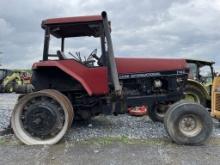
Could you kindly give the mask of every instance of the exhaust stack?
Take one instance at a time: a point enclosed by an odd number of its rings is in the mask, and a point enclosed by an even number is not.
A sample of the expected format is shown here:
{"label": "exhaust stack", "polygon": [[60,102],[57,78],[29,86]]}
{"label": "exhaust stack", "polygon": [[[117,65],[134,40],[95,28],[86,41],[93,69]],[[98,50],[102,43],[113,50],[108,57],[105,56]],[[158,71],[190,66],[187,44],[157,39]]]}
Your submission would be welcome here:
{"label": "exhaust stack", "polygon": [[114,55],[113,46],[111,37],[110,32],[109,22],[108,21],[107,14],[104,10],[101,15],[102,15],[103,20],[104,30],[107,42],[107,46],[108,54],[107,56],[109,64],[111,77],[114,87],[116,95],[119,95],[120,97],[122,90],[122,88],[119,82],[118,74],[116,65]]}

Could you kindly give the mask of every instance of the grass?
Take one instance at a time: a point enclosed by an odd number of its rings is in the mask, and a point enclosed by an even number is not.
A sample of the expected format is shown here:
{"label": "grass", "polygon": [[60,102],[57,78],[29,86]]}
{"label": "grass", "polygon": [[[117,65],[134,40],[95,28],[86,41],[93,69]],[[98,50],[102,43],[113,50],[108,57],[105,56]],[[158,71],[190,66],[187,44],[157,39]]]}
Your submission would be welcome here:
{"label": "grass", "polygon": [[5,144],[6,140],[5,138],[0,138],[0,145]]}
{"label": "grass", "polygon": [[[72,144],[87,145],[93,145],[102,146],[114,144],[121,143],[129,145],[145,145],[154,146],[172,145],[175,143],[172,143],[170,139],[164,138],[156,138],[140,139],[130,138],[126,136],[121,136],[111,137],[107,136],[109,137],[105,137],[91,138],[90,139],[75,141],[74,139],[73,141],[66,139],[68,143]],[[13,136],[2,136],[4,137],[0,137],[0,145],[23,145],[18,139]],[[220,146],[220,138],[210,138],[206,144],[204,145],[207,145]],[[64,144],[64,140],[63,139],[60,143],[59,141],[59,145],[63,145]]]}
{"label": "grass", "polygon": [[114,143],[118,143],[128,144],[133,145],[131,144],[136,144],[153,145],[165,145],[170,144],[170,141],[167,139],[162,138],[160,139],[150,138],[152,139],[137,139],[131,138],[124,136],[120,136],[116,137],[107,137],[93,138],[85,140],[82,140],[78,142],[81,144],[87,144],[102,145],[109,145]]}
{"label": "grass", "polygon": [[18,145],[22,144],[18,139],[11,135],[6,135],[8,136],[3,136],[1,137],[0,135],[0,145]]}
{"label": "grass", "polygon": [[[70,143],[86,145],[109,145],[115,143],[120,143],[133,145],[131,144],[137,144],[154,145],[163,145],[170,144],[170,141],[167,139],[161,138],[163,139],[137,139],[131,138],[124,136],[119,136],[115,137],[104,137],[92,138],[84,140],[74,141],[74,140],[72,141],[67,139],[68,142]],[[18,139],[13,136],[2,136],[4,137],[0,137],[0,145],[18,145],[22,144]],[[64,143],[63,139],[59,144],[60,144]]]}

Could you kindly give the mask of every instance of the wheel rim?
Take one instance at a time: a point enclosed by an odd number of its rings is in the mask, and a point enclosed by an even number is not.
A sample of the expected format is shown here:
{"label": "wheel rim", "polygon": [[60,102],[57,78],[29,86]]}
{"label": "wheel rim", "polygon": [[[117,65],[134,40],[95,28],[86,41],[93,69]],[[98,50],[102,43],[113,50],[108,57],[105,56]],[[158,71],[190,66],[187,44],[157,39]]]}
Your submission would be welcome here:
{"label": "wheel rim", "polygon": [[191,114],[193,115],[186,115],[182,117],[179,121],[179,129],[181,133],[188,137],[193,137],[198,135],[202,130],[202,123],[199,117],[195,115]]}
{"label": "wheel rim", "polygon": [[28,101],[31,102],[36,101],[38,100],[35,100],[40,98],[40,104],[36,105],[26,105],[24,111],[22,111],[21,116],[21,124],[22,124],[25,131],[32,136],[43,139],[49,139],[56,135],[61,131],[64,124],[64,114],[61,106],[58,105],[59,103],[53,100],[46,97],[38,97]]}
{"label": "wheel rim", "polygon": [[200,104],[200,101],[199,96],[193,93],[186,93],[185,98],[186,102],[187,101],[198,103]]}
{"label": "wheel rim", "polygon": [[[39,145],[50,144],[54,144],[61,140],[68,128],[69,124],[70,117],[69,116],[68,108],[65,104],[65,103],[62,99],[61,95],[55,94],[51,94],[43,92],[38,92],[30,94],[29,94],[21,98],[15,107],[15,108],[12,114],[12,120],[11,118],[12,127],[16,136],[24,143],[28,145],[36,145],[41,144]],[[30,126],[28,128],[26,123],[25,125],[25,120],[26,110],[31,108],[27,106],[33,105],[33,104],[37,97],[39,100],[39,97],[47,97],[54,101],[56,103],[55,104],[59,105],[59,111],[62,111],[63,115],[63,121],[59,116],[59,122],[56,123],[56,125],[52,125],[51,128],[53,127],[52,131],[45,135],[45,133],[40,133],[36,131],[33,131]],[[50,112],[49,108],[46,108],[43,104],[40,108],[46,110],[49,114],[53,116],[55,114]],[[34,126],[38,125],[39,127],[39,123],[40,122],[37,117],[33,118],[38,121],[34,121],[38,123]],[[60,113],[56,112],[58,117],[59,115],[60,117]],[[38,110],[35,109],[33,112]],[[29,117],[31,116],[29,113]]]}
{"label": "wheel rim", "polygon": [[67,108],[69,119],[68,127],[69,129],[72,125],[74,115],[74,111],[72,105],[72,104],[68,98],[64,95],[61,95],[59,94],[62,94],[56,90],[50,89],[46,89],[41,91],[40,92],[48,94],[59,95],[61,96],[60,97],[61,100],[62,98],[62,101],[66,104],[64,105],[68,107]]}

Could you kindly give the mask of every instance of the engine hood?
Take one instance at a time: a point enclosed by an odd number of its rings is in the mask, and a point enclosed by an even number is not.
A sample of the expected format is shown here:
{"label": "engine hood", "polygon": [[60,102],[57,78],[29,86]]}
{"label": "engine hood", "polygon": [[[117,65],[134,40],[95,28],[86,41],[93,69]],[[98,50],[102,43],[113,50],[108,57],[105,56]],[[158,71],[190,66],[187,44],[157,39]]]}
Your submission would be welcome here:
{"label": "engine hood", "polygon": [[126,74],[139,73],[154,72],[167,71],[182,70],[187,68],[187,64],[185,59],[168,59],[150,58],[115,58],[116,62],[117,70],[119,74]]}

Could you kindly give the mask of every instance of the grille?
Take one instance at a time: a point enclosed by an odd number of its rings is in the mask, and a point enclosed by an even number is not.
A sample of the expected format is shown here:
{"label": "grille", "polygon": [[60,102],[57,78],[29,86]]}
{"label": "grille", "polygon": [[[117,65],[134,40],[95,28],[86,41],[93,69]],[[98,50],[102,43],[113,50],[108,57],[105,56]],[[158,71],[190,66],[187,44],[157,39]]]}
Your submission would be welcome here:
{"label": "grille", "polygon": [[220,111],[220,93],[215,93],[215,110]]}

